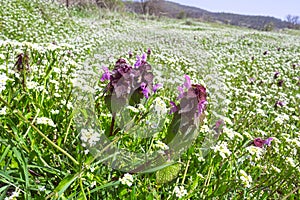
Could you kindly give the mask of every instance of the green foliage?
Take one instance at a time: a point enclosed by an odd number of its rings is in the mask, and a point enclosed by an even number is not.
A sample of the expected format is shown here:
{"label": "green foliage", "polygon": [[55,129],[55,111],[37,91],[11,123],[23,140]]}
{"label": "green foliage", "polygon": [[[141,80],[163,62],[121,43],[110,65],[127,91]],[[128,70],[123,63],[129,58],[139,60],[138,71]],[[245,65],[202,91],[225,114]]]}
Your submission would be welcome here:
{"label": "green foliage", "polygon": [[[181,194],[187,199],[297,199],[300,194],[299,186],[300,116],[299,80],[300,72],[299,32],[295,30],[286,30],[280,33],[245,30],[232,27],[193,21],[189,24],[172,19],[156,21],[139,20],[134,16],[99,11],[93,10],[93,16],[88,16],[87,12],[73,8],[69,11],[57,4],[53,4],[47,1],[2,0],[0,10],[0,177],[0,199],[11,198],[17,194],[19,199],[175,199]],[[78,104],[76,104],[75,86],[82,84],[73,80],[77,77],[89,72],[97,83],[95,107],[100,131],[109,132],[111,125],[111,115],[103,97],[103,92],[107,84],[100,82],[103,64],[112,70],[117,59],[121,57],[126,58],[129,63],[134,64],[136,55],[140,55],[150,47],[152,52],[147,61],[151,64],[156,82],[163,82],[165,86],[152,95],[143,107],[129,107],[129,115],[140,121],[155,104],[157,98],[166,104],[167,113],[170,109],[169,101],[177,101],[178,92],[174,90],[183,83],[183,74],[188,74],[194,83],[205,84],[209,92],[206,116],[196,141],[179,159],[168,162],[168,154],[164,155],[165,162],[140,174],[126,175],[133,178],[131,182],[122,183],[125,172],[112,169],[102,162],[111,159],[114,155],[98,160],[84,147],[81,133],[75,121]],[[172,132],[166,128],[172,123],[173,116],[167,114],[162,130],[149,138],[136,138],[130,131],[122,130],[114,137],[109,137],[118,147],[140,153],[166,150],[161,141],[172,140]],[[225,126],[212,134],[209,127],[216,129],[214,112],[223,111]],[[261,148],[253,146],[253,140],[259,137],[263,139],[273,137],[272,145]],[[134,53],[131,59],[126,53],[130,50]],[[224,101],[216,101],[223,97]],[[219,86],[216,82],[225,84]]]}

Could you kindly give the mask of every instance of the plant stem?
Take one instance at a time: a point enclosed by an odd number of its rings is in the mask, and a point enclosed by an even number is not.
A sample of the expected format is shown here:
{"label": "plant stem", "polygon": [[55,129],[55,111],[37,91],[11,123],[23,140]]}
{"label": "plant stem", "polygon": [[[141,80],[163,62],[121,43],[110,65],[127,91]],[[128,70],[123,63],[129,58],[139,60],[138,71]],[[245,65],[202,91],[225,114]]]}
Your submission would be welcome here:
{"label": "plant stem", "polygon": [[[45,135],[34,125],[27,119],[24,117],[22,113],[18,110],[15,111],[17,112],[13,112],[14,114],[18,116],[31,126],[35,131],[49,143],[55,148],[71,159],[76,165],[79,165],[78,161],[74,160],[76,159],[74,158],[67,152],[63,149],[57,145],[52,141]],[[8,108],[12,109],[6,101],[0,97],[0,101],[2,101]]]}

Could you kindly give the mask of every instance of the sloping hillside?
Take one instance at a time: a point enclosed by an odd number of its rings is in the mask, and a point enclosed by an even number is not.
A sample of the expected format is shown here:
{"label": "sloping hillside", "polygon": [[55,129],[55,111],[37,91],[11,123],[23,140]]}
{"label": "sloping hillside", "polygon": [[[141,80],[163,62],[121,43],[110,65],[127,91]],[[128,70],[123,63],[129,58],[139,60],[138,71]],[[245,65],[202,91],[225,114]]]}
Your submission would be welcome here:
{"label": "sloping hillside", "polygon": [[[210,12],[206,10],[194,7],[182,5],[177,3],[166,1],[158,1],[153,4],[145,11],[149,11],[150,14],[162,15],[174,18],[182,18],[186,17],[195,18],[205,21],[216,22],[233,25],[240,26],[262,30],[269,30],[274,28],[278,29],[287,28],[290,24],[274,17],[262,16],[255,16],[243,15],[227,13],[220,13]],[[139,13],[143,13],[143,7],[141,3],[137,2],[125,2],[128,10]]]}

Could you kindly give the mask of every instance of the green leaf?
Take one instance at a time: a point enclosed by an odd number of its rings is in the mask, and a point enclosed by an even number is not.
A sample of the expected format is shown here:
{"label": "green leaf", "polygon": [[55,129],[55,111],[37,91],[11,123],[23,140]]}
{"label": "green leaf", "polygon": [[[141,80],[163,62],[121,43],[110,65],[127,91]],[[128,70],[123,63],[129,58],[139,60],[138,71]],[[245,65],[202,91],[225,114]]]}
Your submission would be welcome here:
{"label": "green leaf", "polygon": [[180,172],[181,166],[180,164],[175,164],[171,166],[169,166],[163,169],[156,172],[156,180],[157,184],[163,184],[171,181],[177,177],[179,172]]}
{"label": "green leaf", "polygon": [[56,197],[61,197],[61,196],[70,185],[78,178],[79,174],[80,173],[76,173],[76,174],[66,176],[59,184],[54,190],[53,193],[54,193]]}

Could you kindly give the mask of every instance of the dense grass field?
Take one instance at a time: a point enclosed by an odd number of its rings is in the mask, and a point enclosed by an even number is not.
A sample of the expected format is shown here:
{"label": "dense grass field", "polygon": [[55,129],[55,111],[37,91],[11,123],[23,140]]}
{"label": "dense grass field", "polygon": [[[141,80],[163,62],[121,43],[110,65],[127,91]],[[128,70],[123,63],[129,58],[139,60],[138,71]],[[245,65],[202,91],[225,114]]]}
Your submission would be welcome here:
{"label": "dense grass field", "polygon": [[216,24],[205,23],[188,19],[179,20],[142,16],[126,13],[114,13],[102,10],[72,8],[68,10],[50,1],[34,0],[1,0],[0,15],[0,199],[196,199],[300,199],[300,31],[282,30],[274,32],[263,32]]}

